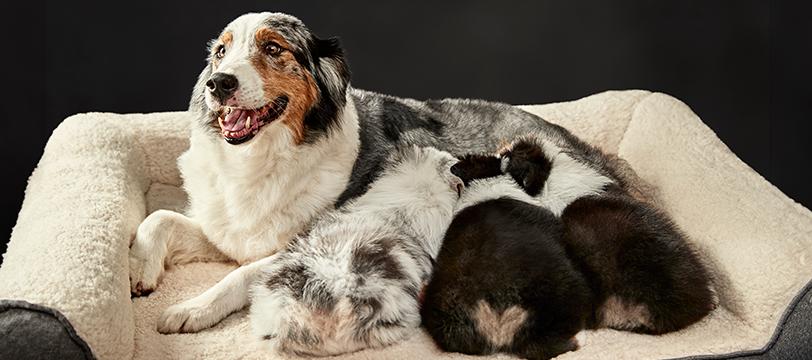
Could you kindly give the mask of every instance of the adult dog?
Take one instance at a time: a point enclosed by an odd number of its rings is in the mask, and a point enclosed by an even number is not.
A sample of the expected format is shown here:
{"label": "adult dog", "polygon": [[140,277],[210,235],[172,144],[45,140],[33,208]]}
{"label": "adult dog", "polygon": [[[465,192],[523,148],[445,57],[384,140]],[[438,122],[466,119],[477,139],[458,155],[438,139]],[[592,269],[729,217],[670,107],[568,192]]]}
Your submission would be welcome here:
{"label": "adult dog", "polygon": [[559,127],[509,105],[475,100],[415,101],[354,89],[349,84],[350,74],[337,39],[319,39],[296,17],[278,13],[256,13],[243,15],[231,22],[211,44],[210,58],[194,89],[189,109],[197,119],[191,127],[190,149],[177,160],[190,201],[186,215],[163,210],[150,214],[138,228],[130,252],[131,291],[136,295],[144,295],[157,287],[165,266],[196,261],[235,261],[242,266],[199,296],[168,308],[158,320],[158,330],[164,333],[193,332],[212,326],[229,314],[245,307],[249,302],[248,288],[262,266],[275,261],[273,256],[323,212],[363,194],[385,167],[390,154],[403,145],[431,146],[453,153],[494,152],[501,141],[531,132],[558,144],[579,159],[590,162],[623,185],[624,176],[614,162]]}

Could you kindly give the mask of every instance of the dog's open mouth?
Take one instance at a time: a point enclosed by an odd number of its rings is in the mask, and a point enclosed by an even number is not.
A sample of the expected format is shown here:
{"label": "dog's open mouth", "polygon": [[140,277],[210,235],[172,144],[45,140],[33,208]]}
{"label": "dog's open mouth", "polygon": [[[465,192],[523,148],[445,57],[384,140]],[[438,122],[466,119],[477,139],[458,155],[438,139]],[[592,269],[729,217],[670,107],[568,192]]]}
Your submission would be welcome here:
{"label": "dog's open mouth", "polygon": [[222,135],[229,144],[235,145],[243,143],[253,138],[258,132],[261,127],[274,121],[285,111],[288,101],[288,97],[282,96],[270,102],[266,105],[257,109],[244,109],[224,106],[221,111],[218,117],[218,121]]}

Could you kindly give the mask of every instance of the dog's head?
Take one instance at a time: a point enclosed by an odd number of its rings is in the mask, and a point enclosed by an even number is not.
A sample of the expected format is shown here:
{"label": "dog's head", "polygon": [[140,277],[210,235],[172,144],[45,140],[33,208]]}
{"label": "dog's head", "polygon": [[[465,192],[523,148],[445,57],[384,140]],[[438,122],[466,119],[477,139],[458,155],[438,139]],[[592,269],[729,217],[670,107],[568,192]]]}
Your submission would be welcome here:
{"label": "dog's head", "polygon": [[505,174],[510,175],[519,186],[529,195],[536,196],[541,192],[552,168],[552,160],[545,152],[541,143],[534,138],[526,137],[517,140],[502,149],[495,155],[489,155],[471,154],[460,157],[460,161],[450,168],[452,172],[463,180],[467,186],[473,180],[493,177]]}
{"label": "dog's head", "polygon": [[321,39],[312,34],[300,20],[292,16],[279,13],[253,13],[241,16],[230,23],[210,45],[208,64],[201,74],[195,87],[190,106],[191,110],[197,112],[202,126],[210,131],[212,136],[220,137],[230,144],[242,144],[250,141],[267,126],[285,126],[295,145],[317,138],[334,127],[345,104],[350,75],[337,39]]}

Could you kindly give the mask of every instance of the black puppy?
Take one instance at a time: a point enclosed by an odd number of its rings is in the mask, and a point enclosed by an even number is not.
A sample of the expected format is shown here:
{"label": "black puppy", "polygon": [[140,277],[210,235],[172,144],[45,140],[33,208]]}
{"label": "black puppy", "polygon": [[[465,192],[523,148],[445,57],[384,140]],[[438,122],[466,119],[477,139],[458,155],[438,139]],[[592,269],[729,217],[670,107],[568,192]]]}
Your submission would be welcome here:
{"label": "black puppy", "polygon": [[[568,257],[561,240],[565,230],[561,222],[551,211],[533,204],[533,200],[508,176],[499,176],[499,159],[488,157],[467,157],[451,170],[467,183],[454,219],[447,231],[437,261],[433,277],[426,289],[421,313],[424,326],[443,350],[478,355],[506,352],[532,359],[547,359],[579,347],[574,335],[585,327],[592,313],[592,294],[587,280]],[[489,174],[475,174],[488,179],[474,180],[471,173],[484,170]]]}

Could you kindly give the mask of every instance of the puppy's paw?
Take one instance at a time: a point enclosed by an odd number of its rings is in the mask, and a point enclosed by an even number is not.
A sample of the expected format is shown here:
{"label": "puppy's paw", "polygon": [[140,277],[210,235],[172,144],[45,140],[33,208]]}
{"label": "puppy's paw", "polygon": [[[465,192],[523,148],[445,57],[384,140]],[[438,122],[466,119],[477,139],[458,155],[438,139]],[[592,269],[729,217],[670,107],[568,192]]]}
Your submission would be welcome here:
{"label": "puppy's paw", "polygon": [[164,334],[179,333],[193,333],[210,327],[220,321],[222,317],[216,312],[216,307],[211,304],[198,301],[196,299],[192,299],[172,306],[166,309],[159,318],[157,325],[157,331]]}
{"label": "puppy's paw", "polygon": [[135,242],[130,250],[129,259],[129,267],[131,291],[133,296],[145,296],[154,291],[157,286],[164,271],[164,266],[162,256],[154,251]]}

